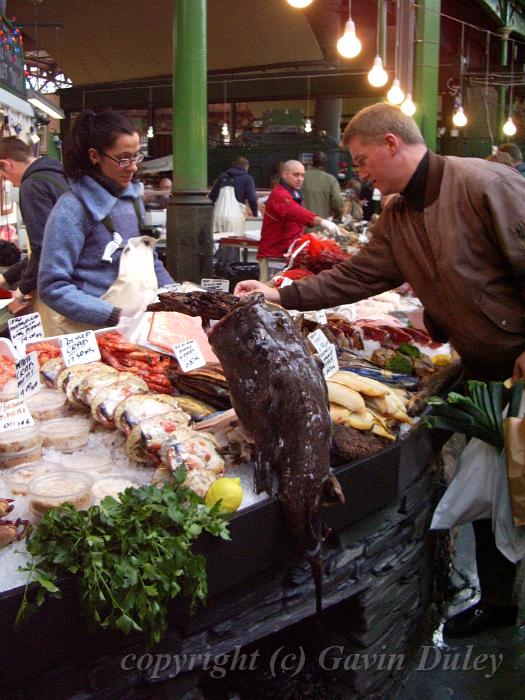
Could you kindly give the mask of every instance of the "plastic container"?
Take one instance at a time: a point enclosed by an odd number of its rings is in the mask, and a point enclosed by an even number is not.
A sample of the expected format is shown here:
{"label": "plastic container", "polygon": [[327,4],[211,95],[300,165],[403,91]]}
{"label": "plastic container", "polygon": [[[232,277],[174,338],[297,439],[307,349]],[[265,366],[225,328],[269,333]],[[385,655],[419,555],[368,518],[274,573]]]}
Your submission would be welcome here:
{"label": "plastic container", "polygon": [[33,418],[42,421],[46,421],[57,417],[63,415],[65,409],[66,397],[64,393],[53,389],[44,387],[38,393],[23,399]]}
{"label": "plastic container", "polygon": [[79,471],[64,470],[40,476],[31,481],[28,488],[29,506],[35,518],[39,519],[51,509],[67,502],[72,504],[76,510],[86,510],[91,504],[91,491],[93,484],[93,479],[89,474]]}
{"label": "plastic container", "polygon": [[76,471],[83,471],[91,473],[95,476],[111,471],[113,461],[110,450],[96,449],[86,449],[79,452],[75,452],[64,456],[62,462],[66,469]]}
{"label": "plastic container", "polygon": [[92,487],[91,494],[93,504],[99,504],[106,496],[112,496],[118,500],[119,494],[129,487],[133,488],[139,486],[139,484],[123,474],[114,473],[116,474],[110,474],[96,480]]}
{"label": "plastic container", "polygon": [[0,470],[7,469],[29,462],[36,462],[42,458],[42,448],[41,443],[35,446],[25,450],[18,450],[10,452],[4,452],[0,453]]}
{"label": "plastic container", "polygon": [[29,450],[36,447],[41,446],[42,442],[39,432],[39,426],[35,425],[14,430],[10,430],[5,432],[0,432],[0,459],[3,454],[12,453]]}
{"label": "plastic container", "polygon": [[40,433],[42,437],[44,447],[52,447],[59,451],[67,453],[77,451],[86,445],[92,425],[91,420],[76,416],[64,417],[45,421],[40,424]]}
{"label": "plastic container", "polygon": [[9,469],[5,474],[5,478],[10,489],[13,495],[26,495],[28,491],[29,485],[32,480],[39,477],[52,472],[64,471],[64,467],[59,463],[43,460],[32,462],[27,462],[16,467]]}
{"label": "plastic container", "polygon": [[18,398],[18,386],[16,378],[10,378],[0,389],[0,402],[6,402]]}

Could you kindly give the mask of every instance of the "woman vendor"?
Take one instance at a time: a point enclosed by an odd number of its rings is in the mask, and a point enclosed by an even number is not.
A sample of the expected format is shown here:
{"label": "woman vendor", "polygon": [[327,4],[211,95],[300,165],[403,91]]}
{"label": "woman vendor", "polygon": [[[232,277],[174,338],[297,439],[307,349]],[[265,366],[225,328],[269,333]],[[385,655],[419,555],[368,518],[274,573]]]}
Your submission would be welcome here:
{"label": "woman vendor", "polygon": [[74,123],[65,156],[64,171],[72,190],[64,194],[51,213],[46,226],[39,270],[38,287],[41,298],[55,311],[55,335],[115,325],[121,313],[131,314],[154,299],[158,288],[173,281],[154,252],[155,239],[143,223],[143,203],[140,197],[140,185],[134,178],[143,156],[139,149],[140,141],[134,124],[124,115],[111,111],[98,113],[83,111]]}

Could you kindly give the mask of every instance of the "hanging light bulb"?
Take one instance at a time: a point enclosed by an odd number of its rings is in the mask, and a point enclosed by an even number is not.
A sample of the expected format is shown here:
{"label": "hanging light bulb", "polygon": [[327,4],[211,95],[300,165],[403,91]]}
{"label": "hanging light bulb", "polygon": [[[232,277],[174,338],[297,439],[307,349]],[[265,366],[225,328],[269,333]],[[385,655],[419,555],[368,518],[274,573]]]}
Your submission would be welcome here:
{"label": "hanging light bulb", "polygon": [[222,126],[221,132],[223,137],[223,142],[225,143],[229,143],[230,141],[230,137],[228,125],[225,121]]}
{"label": "hanging light bulb", "polygon": [[304,8],[311,4],[312,0],[287,0],[288,4],[295,8],[300,9]]}
{"label": "hanging light bulb", "polygon": [[388,80],[388,73],[384,70],[381,57],[377,55],[374,60],[373,66],[368,74],[368,80],[371,85],[375,87],[381,87],[385,85]]}
{"label": "hanging light bulb", "polygon": [[146,135],[148,139],[150,139],[154,137],[154,129],[152,125],[150,125],[147,130],[147,134]]}
{"label": "hanging light bulb", "polygon": [[390,104],[399,105],[402,103],[405,97],[403,90],[401,89],[399,79],[395,78],[392,83],[391,87],[387,93],[387,99]]}
{"label": "hanging light bulb", "polygon": [[312,132],[312,123],[310,119],[308,117],[305,122],[304,130],[307,134],[308,133]]}
{"label": "hanging light bulb", "polygon": [[507,136],[514,136],[517,130],[516,126],[512,118],[513,108],[513,84],[514,64],[514,60],[515,44],[512,40],[511,47],[511,60],[510,83],[509,108],[509,116],[502,129],[504,134]]}
{"label": "hanging light bulb", "polygon": [[412,95],[408,92],[406,99],[402,103],[400,107],[401,111],[402,111],[408,116],[413,116],[416,111],[416,106],[412,99]]}
{"label": "hanging light bulb", "polygon": [[510,114],[502,129],[504,134],[507,136],[513,136],[516,134],[517,130],[516,126]]}
{"label": "hanging light bulb", "polygon": [[454,114],[452,120],[454,125],[458,127],[464,127],[467,123],[467,118],[465,114],[462,106],[459,106],[457,110]]}
{"label": "hanging light bulb", "polygon": [[346,23],[344,33],[337,43],[337,50],[344,58],[354,58],[361,52],[361,41],[356,37],[355,24],[350,18]]}

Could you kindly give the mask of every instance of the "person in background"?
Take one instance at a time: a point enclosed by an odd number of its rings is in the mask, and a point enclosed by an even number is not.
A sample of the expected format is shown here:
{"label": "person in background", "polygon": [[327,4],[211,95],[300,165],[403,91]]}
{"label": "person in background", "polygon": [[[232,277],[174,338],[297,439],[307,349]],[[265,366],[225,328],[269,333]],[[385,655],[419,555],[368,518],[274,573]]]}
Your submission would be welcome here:
{"label": "person in background", "polygon": [[35,158],[32,147],[17,137],[11,136],[0,139],[0,174],[15,186],[20,188],[19,199],[20,210],[26,227],[30,249],[29,261],[23,260],[11,267],[0,276],[0,285],[18,285],[13,297],[20,299],[31,296],[33,310],[40,314],[45,335],[50,335],[52,328],[51,311],[41,300],[37,291],[38,271],[45,225],[52,209],[59,198],[69,187],[64,177],[62,164],[56,159],[45,156]]}
{"label": "person in background", "polygon": [[71,184],[71,190],[63,195],[50,215],[45,230],[39,273],[39,292],[43,300],[57,313],[56,334],[116,325],[122,313],[128,315],[145,306],[160,286],[174,282],[154,253],[153,240],[143,222],[143,204],[139,195],[140,189],[136,179],[137,165],[143,158],[140,148],[140,139],[135,126],[126,116],[113,111],[97,113],[85,111],[78,116],[73,125],[65,155],[65,173]]}
{"label": "person in background", "polygon": [[502,153],[506,153],[510,155],[513,161],[513,165],[518,171],[521,175],[525,177],[525,164],[523,161],[523,157],[522,152],[520,148],[517,144],[513,143],[505,143],[497,147],[498,152]]}
{"label": "person in background", "polygon": [[258,213],[257,198],[255,184],[253,178],[248,174],[249,162],[245,157],[237,157],[233,162],[231,167],[225,172],[221,173],[215,182],[208,196],[214,204],[217,202],[222,188],[228,185],[233,186],[235,198],[244,208],[245,203],[248,202],[253,216],[257,217]]}
{"label": "person in background", "polygon": [[287,251],[292,242],[303,234],[305,226],[319,226],[335,235],[338,231],[338,226],[304,207],[301,191],[305,175],[303,163],[291,159],[284,164],[280,182],[272,190],[266,204],[257,256],[260,268],[260,280],[265,281],[269,280],[268,258],[282,258]]}
{"label": "person in background", "polygon": [[[277,290],[253,280],[239,283],[233,292],[241,297],[261,290],[267,299],[300,311],[320,309],[353,302],[397,287],[407,281],[424,305],[427,326],[432,336],[441,342],[448,340],[461,357],[466,378],[501,381],[511,376],[516,380],[525,378],[525,250],[522,233],[525,228],[525,181],[516,171],[482,159],[435,155],[428,150],[416,123],[397,107],[386,104],[375,104],[358,112],[345,129],[343,143],[351,152],[361,178],[368,178],[385,195],[396,195],[386,205],[374,226],[370,243],[350,259],[330,269]],[[473,521],[476,544],[476,557],[481,593],[480,601],[448,619],[444,626],[444,634],[451,637],[471,636],[490,628],[514,625],[518,616],[513,594],[517,566],[506,558],[496,546],[490,518]]]}
{"label": "person in background", "polygon": [[170,196],[171,198],[172,192],[173,184],[171,179],[167,177],[162,177],[159,183],[159,189],[161,190],[161,194],[159,198],[160,202],[165,208],[168,204]]}
{"label": "person in background", "polygon": [[328,158],[324,152],[318,151],[313,153],[313,161],[312,168],[306,171],[303,184],[302,191],[305,207],[310,210],[317,212],[320,217],[326,219],[332,216],[339,221],[342,217],[343,201],[339,184],[336,178],[327,171],[329,164]]}

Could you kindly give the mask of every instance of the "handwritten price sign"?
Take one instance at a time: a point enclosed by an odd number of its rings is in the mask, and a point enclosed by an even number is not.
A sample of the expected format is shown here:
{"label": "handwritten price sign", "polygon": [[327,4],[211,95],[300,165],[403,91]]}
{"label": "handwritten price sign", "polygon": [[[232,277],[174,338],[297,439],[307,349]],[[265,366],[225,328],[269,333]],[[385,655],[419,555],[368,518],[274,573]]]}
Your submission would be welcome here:
{"label": "handwritten price sign", "polygon": [[79,364],[85,364],[99,360],[101,356],[94,332],[90,330],[82,332],[60,336],[59,341],[65,366],[68,367]]}
{"label": "handwritten price sign", "polygon": [[24,345],[33,340],[37,340],[43,338],[44,334],[40,315],[38,312],[29,314],[9,319],[8,326],[11,340],[15,346]]}
{"label": "handwritten price sign", "polygon": [[183,372],[187,372],[204,366],[206,362],[202,353],[198,345],[195,340],[192,339],[175,345],[173,347],[174,354]]}
{"label": "handwritten price sign", "polygon": [[34,421],[27,407],[21,399],[16,399],[11,401],[0,403],[0,432],[6,432],[27,427],[34,425]]}
{"label": "handwritten price sign", "polygon": [[38,392],[41,388],[39,367],[37,352],[35,351],[15,362],[19,398],[24,398],[32,395]]}
{"label": "handwritten price sign", "polygon": [[314,347],[323,363],[323,374],[326,379],[340,369],[339,368],[335,346],[331,343],[329,341],[321,329],[318,329],[308,335],[308,339]]}
{"label": "handwritten price sign", "polygon": [[217,292],[221,291],[225,292],[229,292],[229,287],[230,283],[229,280],[224,279],[203,278],[201,281],[201,287],[205,290],[209,292]]}

